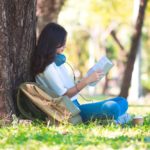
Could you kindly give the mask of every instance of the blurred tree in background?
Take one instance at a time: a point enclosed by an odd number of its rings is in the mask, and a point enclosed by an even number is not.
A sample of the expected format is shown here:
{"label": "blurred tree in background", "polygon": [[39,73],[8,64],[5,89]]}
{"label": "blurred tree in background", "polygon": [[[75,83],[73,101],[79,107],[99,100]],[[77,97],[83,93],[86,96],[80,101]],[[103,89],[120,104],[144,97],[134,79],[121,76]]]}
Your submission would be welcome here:
{"label": "blurred tree in background", "polygon": [[140,40],[142,33],[142,28],[144,21],[144,17],[147,4],[147,0],[141,0],[140,3],[140,5],[138,15],[136,22],[134,31],[131,41],[131,46],[129,54],[127,60],[128,58],[126,68],[124,74],[124,76],[121,89],[120,94],[120,96],[126,97],[127,98],[130,85],[131,85],[131,79],[134,65],[136,57],[138,52],[138,48],[139,46]]}

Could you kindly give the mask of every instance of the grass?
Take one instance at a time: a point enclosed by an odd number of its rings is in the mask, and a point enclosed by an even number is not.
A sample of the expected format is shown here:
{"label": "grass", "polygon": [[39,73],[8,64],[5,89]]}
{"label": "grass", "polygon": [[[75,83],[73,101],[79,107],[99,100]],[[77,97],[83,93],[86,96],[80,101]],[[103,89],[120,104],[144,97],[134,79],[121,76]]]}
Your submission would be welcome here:
{"label": "grass", "polygon": [[85,150],[99,150],[116,149],[141,150],[150,149],[150,111],[148,106],[131,105],[129,108],[129,113],[135,115],[139,115],[139,114],[144,116],[144,126],[133,126],[132,123],[122,126],[118,125],[108,122],[104,124],[97,121],[86,124],[81,124],[76,126],[68,125],[70,124],[55,126],[49,126],[40,122],[34,122],[28,125],[22,124],[13,124],[9,126],[1,127],[0,130],[0,149],[4,149],[29,150],[29,149],[34,150],[48,150],[46,149],[55,150],[71,150],[75,149],[80,150],[84,149]]}

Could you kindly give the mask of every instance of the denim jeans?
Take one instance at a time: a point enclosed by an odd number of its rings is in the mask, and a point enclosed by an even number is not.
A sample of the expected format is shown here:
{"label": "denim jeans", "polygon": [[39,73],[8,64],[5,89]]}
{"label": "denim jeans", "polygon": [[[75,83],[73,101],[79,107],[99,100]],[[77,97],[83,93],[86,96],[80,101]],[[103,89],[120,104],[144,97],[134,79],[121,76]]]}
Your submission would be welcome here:
{"label": "denim jeans", "polygon": [[126,99],[122,97],[116,97],[114,98],[98,102],[92,103],[82,104],[78,104],[80,103],[76,100],[73,100],[73,102],[80,110],[81,111],[80,114],[82,118],[83,122],[85,122],[89,121],[93,119],[112,118],[116,119],[115,120],[119,119],[117,118],[122,115],[127,111],[128,107],[128,103]]}

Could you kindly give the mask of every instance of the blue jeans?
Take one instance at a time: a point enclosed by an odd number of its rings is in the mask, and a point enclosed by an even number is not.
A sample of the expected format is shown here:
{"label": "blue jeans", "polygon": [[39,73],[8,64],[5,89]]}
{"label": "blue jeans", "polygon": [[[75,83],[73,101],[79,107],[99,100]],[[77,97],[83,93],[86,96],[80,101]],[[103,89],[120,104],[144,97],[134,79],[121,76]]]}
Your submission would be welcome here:
{"label": "blue jeans", "polygon": [[73,102],[80,110],[81,111],[80,114],[84,123],[85,122],[92,120],[90,119],[95,119],[110,118],[114,118],[115,120],[119,119],[117,118],[122,115],[127,111],[128,107],[128,103],[126,99],[122,97],[116,97],[114,98],[98,102],[93,103],[81,104],[81,106],[77,100],[74,100]]}

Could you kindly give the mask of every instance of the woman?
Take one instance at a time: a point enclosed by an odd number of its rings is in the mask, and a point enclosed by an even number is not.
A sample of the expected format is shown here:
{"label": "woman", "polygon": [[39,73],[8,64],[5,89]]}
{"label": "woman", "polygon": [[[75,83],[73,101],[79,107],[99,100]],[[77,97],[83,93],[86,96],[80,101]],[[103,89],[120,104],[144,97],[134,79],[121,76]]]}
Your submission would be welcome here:
{"label": "woman", "polygon": [[[77,94],[85,87],[90,83],[94,82],[99,80],[99,79],[102,74],[102,72],[96,71],[87,77],[84,77],[79,83],[75,84],[74,83],[69,76],[64,64],[66,59],[64,55],[62,54],[64,51],[66,42],[67,34],[66,30],[61,26],[55,23],[49,23],[43,30],[40,35],[38,41],[37,46],[34,53],[32,69],[36,80],[36,82],[40,83],[49,88],[59,96],[65,95],[69,97],[77,107],[81,110],[80,114],[83,121],[84,122],[86,122],[92,119],[97,119],[107,117],[113,118],[118,122],[120,118],[120,116],[126,116],[124,115],[128,108],[128,104],[126,99],[121,97],[117,97],[112,99],[101,101],[100,102],[84,104],[80,105],[77,99]],[[41,77],[44,81],[44,83],[41,83],[40,81]]]}

